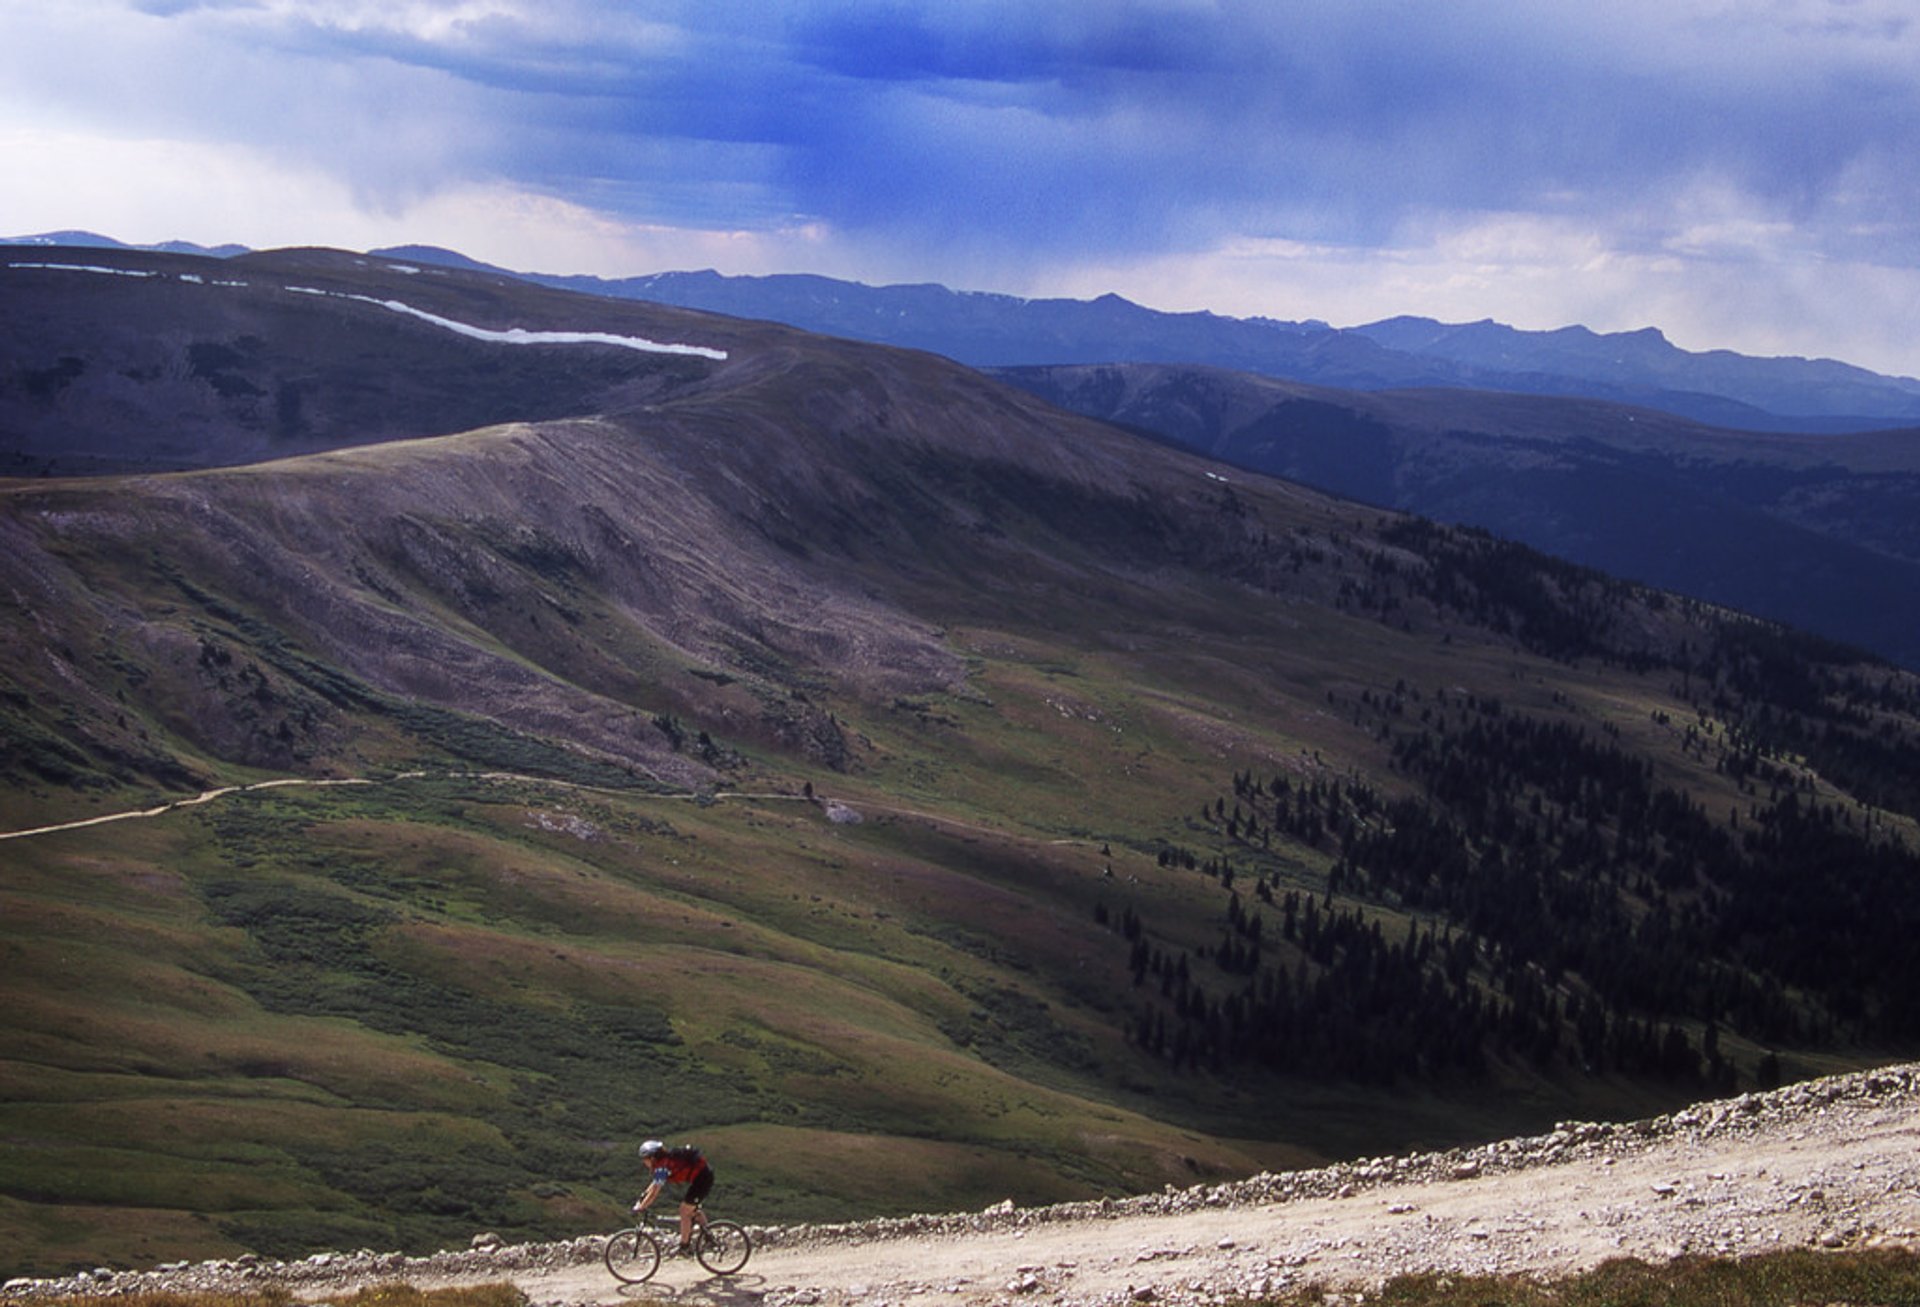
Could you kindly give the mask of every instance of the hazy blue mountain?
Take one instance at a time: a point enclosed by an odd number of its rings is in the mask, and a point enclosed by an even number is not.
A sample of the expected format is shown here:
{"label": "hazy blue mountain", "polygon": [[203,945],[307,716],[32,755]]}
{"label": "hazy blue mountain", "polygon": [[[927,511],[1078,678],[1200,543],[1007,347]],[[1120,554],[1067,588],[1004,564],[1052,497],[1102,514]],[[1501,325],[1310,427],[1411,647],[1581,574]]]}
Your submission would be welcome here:
{"label": "hazy blue mountain", "polygon": [[249,252],[247,246],[231,243],[210,247],[187,241],[175,240],[146,245],[131,245],[108,236],[81,230],[63,230],[24,236],[0,237],[0,245],[117,249],[132,249],[225,258]]}
{"label": "hazy blue mountain", "polygon": [[[1489,320],[1453,325],[1425,318],[1398,317],[1351,329],[1387,348],[1490,372],[1539,374],[1540,386],[1502,387],[1540,393],[1577,393],[1598,398],[1629,398],[1633,392],[1719,395],[1790,417],[1856,414],[1910,420],[1920,397],[1920,380],[1884,376],[1833,359],[1757,358],[1723,350],[1690,353],[1675,346],[1656,328],[1602,335],[1579,325],[1538,332],[1521,331]],[[1738,425],[1739,412],[1687,411],[1672,404],[1657,404],[1695,417]],[[1572,377],[1587,383],[1576,392],[1557,389],[1553,379]]]}
{"label": "hazy blue mountain", "polygon": [[[1156,311],[1110,293],[1090,301],[955,290],[933,283],[875,286],[814,275],[726,276],[710,270],[616,278],[510,271],[440,247],[409,244],[371,252],[388,257],[515,276],[549,286],[779,322],[826,334],[935,352],[975,367],[1135,362],[1196,364],[1351,390],[1447,387],[1594,398],[1653,408],[1729,428],[1810,433],[1867,430],[1920,423],[1920,379],[1887,376],[1835,360],[1746,356],[1723,350],[1692,352],[1675,347],[1657,328],[1601,334],[1582,326],[1528,332],[1488,320],[1461,325],[1405,315],[1347,329],[1320,322]],[[140,249],[227,257],[248,252],[237,244],[206,247],[182,240],[137,247],[89,231],[61,231],[0,239],[0,244]]]}
{"label": "hazy blue mountain", "polygon": [[[954,290],[935,284],[872,286],[808,274],[731,277],[709,270],[624,278],[515,274],[551,286],[784,323],[825,334],[932,351],[976,367],[1126,362],[1199,364],[1349,390],[1447,387],[1595,398],[1661,410],[1734,429],[1802,432],[1857,431],[1920,423],[1920,379],[1888,377],[1832,360],[1748,357],[1724,351],[1697,353],[1676,348],[1656,329],[1604,334],[1577,326],[1551,331],[1523,331],[1496,323],[1448,324],[1408,316],[1343,330],[1318,322],[1156,311],[1111,294],[1092,300],[1040,299]],[[504,271],[434,247],[406,246],[375,253],[472,269]]]}

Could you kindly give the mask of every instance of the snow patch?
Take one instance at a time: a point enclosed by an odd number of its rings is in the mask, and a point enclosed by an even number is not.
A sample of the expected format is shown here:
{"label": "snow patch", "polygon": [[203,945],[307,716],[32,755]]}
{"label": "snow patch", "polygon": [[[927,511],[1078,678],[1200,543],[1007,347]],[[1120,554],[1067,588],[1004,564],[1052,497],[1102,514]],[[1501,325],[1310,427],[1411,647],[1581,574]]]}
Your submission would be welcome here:
{"label": "snow patch", "polygon": [[520,345],[569,344],[607,345],[654,353],[695,356],[724,361],[728,356],[727,351],[696,345],[657,342],[645,338],[607,333],[533,330],[517,327],[502,329],[482,328],[424,311],[400,301],[342,292],[331,292],[311,287],[289,286],[291,292],[326,296],[371,304],[419,319],[470,338],[497,343]]}
{"label": "snow patch", "polygon": [[[725,350],[691,344],[660,342],[640,337],[598,332],[546,331],[521,328],[493,329],[478,327],[421,310],[402,302],[305,286],[285,286],[287,292],[363,302],[407,315],[470,338],[497,343],[520,345],[575,344],[614,346],[644,352],[701,357],[723,362],[729,356]],[[157,271],[50,262],[9,262],[6,266],[12,269],[62,270],[144,278],[163,276]],[[206,284],[202,278],[193,274],[181,274],[179,280],[193,284]],[[421,270],[408,265],[388,265],[394,271],[416,273]],[[241,281],[216,280],[214,285],[243,287],[248,284]]]}
{"label": "snow patch", "polygon": [[10,262],[7,266],[12,269],[63,270],[100,274],[126,276],[140,278],[151,278],[161,274],[151,270],[125,269],[94,265],[83,265],[43,262]]}
{"label": "snow patch", "polygon": [[644,338],[596,332],[540,331],[516,327],[498,330],[477,327],[423,311],[402,302],[355,295],[349,297],[378,305],[392,311],[409,315],[470,338],[509,344],[594,344],[615,346],[647,352],[695,356],[718,360],[727,359],[726,351],[703,346],[657,342]]}

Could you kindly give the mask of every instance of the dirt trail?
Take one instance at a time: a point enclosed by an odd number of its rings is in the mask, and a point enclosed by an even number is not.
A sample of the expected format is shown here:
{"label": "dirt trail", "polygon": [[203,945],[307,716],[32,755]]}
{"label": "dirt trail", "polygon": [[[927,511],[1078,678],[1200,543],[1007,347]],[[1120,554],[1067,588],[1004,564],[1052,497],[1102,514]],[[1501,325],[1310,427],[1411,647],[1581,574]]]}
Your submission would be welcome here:
{"label": "dirt trail", "polygon": [[[631,796],[637,792],[593,786],[558,779],[505,772],[444,771],[431,773],[415,770],[380,778],[318,778],[286,777],[213,789],[148,808],[127,810],[43,826],[0,832],[0,841],[40,836],[123,821],[155,818],[231,796],[289,787],[377,786],[430,777],[532,785],[570,791]],[[707,797],[693,792],[670,794],[647,794],[640,797],[670,801],[699,801],[703,796],[714,800],[735,799],[809,801],[792,794],[719,791]]]}
{"label": "dirt trail", "polygon": [[1775,1112],[1760,1095],[1638,1127],[1595,1127],[1583,1143],[1578,1130],[1447,1156],[1444,1177],[1393,1180],[1407,1165],[1359,1166],[1336,1195],[1248,1203],[1202,1189],[1167,1199],[1171,1211],[1020,1224],[1021,1213],[1004,1214],[1003,1228],[901,1237],[798,1237],[760,1248],[742,1275],[722,1281],[693,1265],[669,1262],[648,1285],[621,1288],[596,1264],[512,1276],[537,1303],[764,1303],[774,1307],[1031,1301],[1051,1304],[1192,1303],[1275,1290],[1313,1280],[1366,1286],[1403,1271],[1552,1272],[1585,1267],[1619,1255],[1662,1261],[1686,1252],[1737,1255],[1793,1246],[1920,1245],[1920,1076],[1910,1067],[1876,1093],[1807,1099]]}
{"label": "dirt trail", "polygon": [[226,796],[289,786],[318,786],[369,785],[377,782],[357,778],[325,779],[283,778],[263,781],[246,785],[221,787],[201,792],[197,795],[144,809],[129,810],[33,828],[0,832],[0,840],[25,838],[84,828],[126,820],[156,818],[174,811],[203,805]]}
{"label": "dirt trail", "polygon": [[[360,777],[328,778],[287,777],[216,788],[146,808],[126,810],[30,828],[0,831],[0,841],[35,837],[130,820],[153,819],[232,796],[288,787],[378,786],[429,778],[518,784],[566,791],[665,802],[720,802],[730,800],[794,803],[822,806],[837,820],[862,820],[867,812],[880,812],[925,820],[987,835],[1005,835],[1004,831],[909,808],[861,802],[858,807],[822,796],[775,791],[765,792],[724,790],[656,793],[606,787],[512,772],[440,771],[412,770],[378,778]],[[1076,844],[1092,842],[1083,838],[1051,840],[1056,844]]]}
{"label": "dirt trail", "polygon": [[512,1280],[540,1307],[631,1303],[726,1307],[921,1307],[1028,1303],[1062,1307],[1200,1307],[1311,1282],[1363,1288],[1408,1271],[1555,1273],[1626,1255],[1658,1262],[1687,1252],[1731,1256],[1791,1247],[1920,1246],[1920,1064],[1806,1082],[1629,1124],[1566,1123],[1550,1134],[1440,1153],[1374,1159],[1137,1197],[1023,1210],[1008,1202],[981,1212],[876,1220],[848,1226],[758,1228],[759,1246],[742,1274],[722,1280],[691,1263],[671,1261],[646,1285],[622,1287],[602,1267],[598,1235],[556,1243],[501,1246],[481,1236],[471,1248],[426,1255],[330,1252],[287,1264],[247,1258],[146,1271],[98,1271],[61,1280],[9,1280],[0,1295],[9,1302],[71,1293],[234,1290],[280,1283],[302,1298],[340,1297],[371,1285],[400,1280],[424,1287]]}

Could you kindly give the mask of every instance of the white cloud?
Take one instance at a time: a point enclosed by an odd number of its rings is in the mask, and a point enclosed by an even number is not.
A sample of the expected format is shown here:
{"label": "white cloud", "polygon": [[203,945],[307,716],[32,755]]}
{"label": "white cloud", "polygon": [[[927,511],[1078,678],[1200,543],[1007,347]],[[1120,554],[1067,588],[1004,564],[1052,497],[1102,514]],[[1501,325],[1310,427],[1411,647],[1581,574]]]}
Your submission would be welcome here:
{"label": "white cloud", "polygon": [[320,168],[284,162],[263,151],[170,139],[127,139],[27,128],[0,130],[0,159],[5,159],[9,183],[0,196],[0,234],[17,235],[82,226],[136,245],[185,238],[208,244],[234,242],[260,248],[315,244],[360,249],[408,243],[437,244],[518,270],[630,275],[670,268],[713,266],[736,272],[769,272],[812,263],[831,246],[822,228],[801,225],[761,232],[636,225],[567,201],[500,182],[456,183],[395,205],[369,205],[353,186]]}
{"label": "white cloud", "polygon": [[244,9],[225,11],[253,22],[261,15],[350,32],[374,31],[400,33],[423,41],[437,42],[457,38],[477,25],[500,20],[519,21],[529,6],[504,0],[257,0]]}

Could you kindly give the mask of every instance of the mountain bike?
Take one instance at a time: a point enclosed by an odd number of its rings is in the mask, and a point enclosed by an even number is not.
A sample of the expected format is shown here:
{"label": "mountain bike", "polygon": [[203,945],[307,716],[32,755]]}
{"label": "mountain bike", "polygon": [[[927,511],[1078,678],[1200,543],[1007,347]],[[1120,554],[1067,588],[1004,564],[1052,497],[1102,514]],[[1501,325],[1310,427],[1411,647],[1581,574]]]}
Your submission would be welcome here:
{"label": "mountain bike", "polygon": [[[695,1220],[691,1241],[693,1254],[705,1270],[724,1277],[741,1271],[753,1251],[746,1229],[736,1222],[706,1218],[703,1214]],[[615,1278],[629,1284],[643,1283],[656,1273],[664,1256],[659,1235],[645,1224],[618,1231],[608,1238],[602,1255],[608,1270]],[[671,1229],[677,1239],[678,1216],[656,1216],[654,1224]]]}

